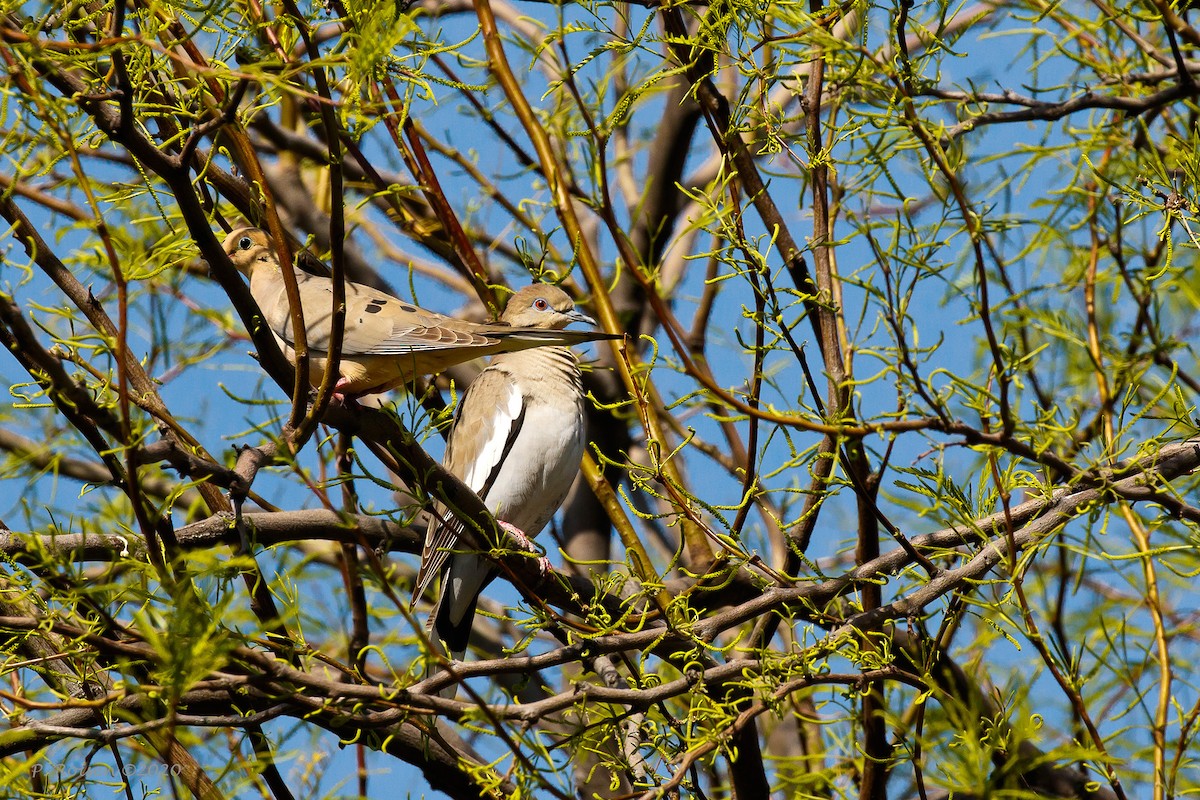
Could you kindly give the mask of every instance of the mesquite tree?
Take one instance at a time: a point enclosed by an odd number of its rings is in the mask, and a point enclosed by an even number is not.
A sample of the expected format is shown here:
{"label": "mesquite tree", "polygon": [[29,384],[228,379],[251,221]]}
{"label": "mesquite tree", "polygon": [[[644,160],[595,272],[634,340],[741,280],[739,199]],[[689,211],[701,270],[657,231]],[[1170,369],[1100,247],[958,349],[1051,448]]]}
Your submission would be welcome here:
{"label": "mesquite tree", "polygon": [[[1198,544],[1195,329],[1200,31],[1167,1],[931,3],[661,2],[550,5],[524,2],[109,2],[7,3],[0,18],[3,257],[0,274],[1,405],[0,546],[3,796],[65,797],[174,788],[177,796],[388,797],[434,790],[456,797],[1180,797],[1197,792],[1198,655],[1194,595]],[[478,499],[437,466],[454,406],[480,365],[465,365],[355,408],[296,377],[219,243],[228,230],[247,223],[268,230],[280,260],[382,288],[441,312],[490,320],[512,288],[537,280],[561,283],[618,341],[584,347],[591,442],[569,501],[540,541],[555,567],[548,572],[495,526]],[[501,574],[485,595],[468,659],[450,662],[429,645],[429,595],[409,601],[431,501],[451,507]]]}

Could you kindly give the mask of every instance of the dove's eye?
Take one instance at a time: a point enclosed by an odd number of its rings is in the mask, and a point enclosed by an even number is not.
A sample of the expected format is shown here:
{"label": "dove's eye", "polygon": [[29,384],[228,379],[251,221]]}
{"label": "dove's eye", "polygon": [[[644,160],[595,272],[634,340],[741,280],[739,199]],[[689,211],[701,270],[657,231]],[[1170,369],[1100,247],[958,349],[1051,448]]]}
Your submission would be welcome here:
{"label": "dove's eye", "polygon": [[545,311],[549,309],[549,305],[547,301],[543,298],[537,298],[533,304],[534,308],[540,311]]}
{"label": "dove's eye", "polygon": [[237,243],[239,249],[244,250],[249,250],[253,244],[252,239],[248,236],[244,236],[239,239]]}

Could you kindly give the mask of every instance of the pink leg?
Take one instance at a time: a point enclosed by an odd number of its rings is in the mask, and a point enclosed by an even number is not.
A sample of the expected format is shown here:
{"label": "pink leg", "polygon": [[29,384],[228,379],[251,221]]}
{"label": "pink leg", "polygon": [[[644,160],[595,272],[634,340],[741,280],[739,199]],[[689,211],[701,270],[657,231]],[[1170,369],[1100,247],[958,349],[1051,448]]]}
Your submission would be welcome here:
{"label": "pink leg", "polygon": [[359,405],[353,396],[346,395],[340,390],[349,383],[348,379],[340,376],[333,389],[331,396],[348,408],[355,408]]}
{"label": "pink leg", "polygon": [[[531,539],[525,535],[523,531],[507,522],[498,519],[496,523],[527,551],[536,551]],[[537,559],[541,575],[544,576],[549,573],[551,569],[551,565],[547,557],[541,556]]]}

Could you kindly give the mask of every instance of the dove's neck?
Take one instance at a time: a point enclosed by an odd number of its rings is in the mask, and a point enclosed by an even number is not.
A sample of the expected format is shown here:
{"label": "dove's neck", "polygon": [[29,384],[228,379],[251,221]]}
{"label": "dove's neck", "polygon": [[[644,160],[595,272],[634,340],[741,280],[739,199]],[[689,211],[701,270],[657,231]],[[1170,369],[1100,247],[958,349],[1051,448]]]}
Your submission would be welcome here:
{"label": "dove's neck", "polygon": [[567,346],[539,346],[528,349],[501,354],[494,357],[491,364],[507,371],[514,371],[522,375],[524,380],[532,380],[538,383],[547,382],[556,385],[564,385],[577,394],[582,394],[582,378],[575,353]]}

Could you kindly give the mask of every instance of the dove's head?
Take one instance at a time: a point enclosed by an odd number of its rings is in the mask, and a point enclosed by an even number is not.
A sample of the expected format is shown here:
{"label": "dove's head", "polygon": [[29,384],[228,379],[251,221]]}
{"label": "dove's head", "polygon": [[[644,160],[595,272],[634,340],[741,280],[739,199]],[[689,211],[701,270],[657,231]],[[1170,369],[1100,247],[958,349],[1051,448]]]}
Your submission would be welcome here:
{"label": "dove's head", "polygon": [[222,248],[236,268],[244,274],[249,275],[256,264],[263,263],[275,263],[276,259],[270,245],[269,238],[265,232],[256,228],[244,227],[233,230],[223,241]]}
{"label": "dove's head", "polygon": [[552,329],[560,329],[572,322],[579,322],[595,326],[595,320],[576,309],[573,300],[561,289],[555,286],[544,284],[534,284],[518,291],[510,298],[502,315],[500,321],[513,326]]}

